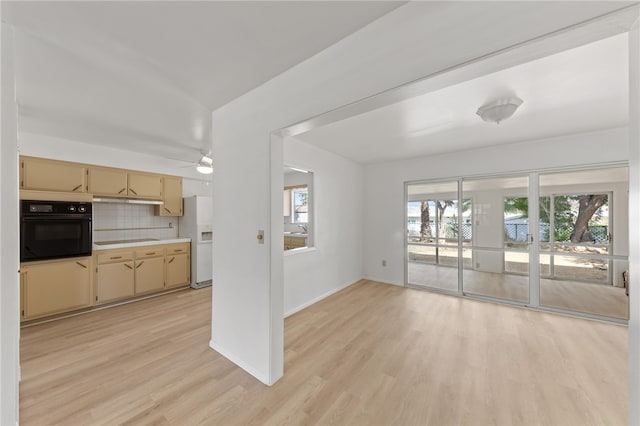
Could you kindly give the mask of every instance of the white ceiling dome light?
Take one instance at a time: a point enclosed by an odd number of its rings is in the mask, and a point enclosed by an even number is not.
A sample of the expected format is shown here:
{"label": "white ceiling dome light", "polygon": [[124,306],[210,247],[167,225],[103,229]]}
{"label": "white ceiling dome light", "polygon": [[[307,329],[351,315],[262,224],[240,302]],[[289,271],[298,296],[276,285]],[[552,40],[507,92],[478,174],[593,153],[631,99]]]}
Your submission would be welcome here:
{"label": "white ceiling dome light", "polygon": [[201,158],[196,167],[196,170],[200,173],[205,174],[209,174],[213,173],[213,166],[212,168],[213,161],[211,157],[207,154]]}
{"label": "white ceiling dome light", "polygon": [[522,100],[516,97],[509,97],[496,100],[482,106],[477,110],[476,114],[480,116],[485,122],[493,122],[498,124],[502,121],[512,116],[520,105],[524,102]]}

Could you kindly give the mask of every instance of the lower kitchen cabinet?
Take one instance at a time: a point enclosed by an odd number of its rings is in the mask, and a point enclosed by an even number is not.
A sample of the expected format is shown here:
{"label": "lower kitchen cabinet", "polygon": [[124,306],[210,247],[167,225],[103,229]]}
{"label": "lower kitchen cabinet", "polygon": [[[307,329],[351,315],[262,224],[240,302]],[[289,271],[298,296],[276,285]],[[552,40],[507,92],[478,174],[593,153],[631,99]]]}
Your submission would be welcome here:
{"label": "lower kitchen cabinet", "polygon": [[182,285],[190,284],[190,255],[186,253],[172,255],[167,252],[166,263],[166,287],[176,287]]}
{"label": "lower kitchen cabinet", "polygon": [[96,251],[95,256],[97,265],[96,274],[96,300],[98,304],[127,299],[136,296],[155,293],[170,288],[187,285],[190,281],[190,243],[177,243],[146,246],[133,249],[111,249]]}
{"label": "lower kitchen cabinet", "polygon": [[306,246],[306,239],[305,237],[301,237],[285,236],[284,239],[284,250],[288,250],[292,249],[301,248]]}
{"label": "lower kitchen cabinet", "polygon": [[118,262],[106,264],[100,264],[97,266],[96,279],[96,287],[97,291],[96,300],[97,303],[104,303],[134,296],[135,292],[134,281],[134,261],[130,261]]}
{"label": "lower kitchen cabinet", "polygon": [[135,265],[135,294],[137,295],[162,290],[164,287],[164,265],[165,259],[163,255],[162,257],[145,258],[140,260],[136,260]]}
{"label": "lower kitchen cabinet", "polygon": [[24,321],[92,306],[91,270],[92,266],[92,258],[88,258],[75,258],[71,260],[57,260],[32,263],[25,263],[21,265],[21,289],[23,310],[22,315]]}
{"label": "lower kitchen cabinet", "polygon": [[173,244],[161,244],[135,249],[111,249],[94,251],[93,257],[26,262],[20,265],[20,299],[21,321],[29,321],[104,304],[135,298],[136,296],[157,293],[165,290],[188,285],[190,281],[190,243],[175,243]]}

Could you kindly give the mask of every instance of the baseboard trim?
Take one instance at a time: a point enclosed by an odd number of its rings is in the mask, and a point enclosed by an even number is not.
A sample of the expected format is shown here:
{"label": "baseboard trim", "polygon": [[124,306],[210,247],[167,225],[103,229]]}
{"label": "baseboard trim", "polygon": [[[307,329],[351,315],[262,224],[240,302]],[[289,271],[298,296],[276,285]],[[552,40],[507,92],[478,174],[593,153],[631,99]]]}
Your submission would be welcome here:
{"label": "baseboard trim", "polygon": [[255,369],[243,361],[238,357],[234,354],[227,350],[223,348],[212,340],[209,341],[209,347],[245,371],[264,384],[269,386],[273,385],[265,375],[261,374]]}
{"label": "baseboard trim", "polygon": [[404,282],[389,281],[389,280],[377,278],[370,276],[365,276],[363,279],[374,281],[386,284],[394,285],[403,287],[405,286]]}
{"label": "baseboard trim", "polygon": [[342,290],[361,281],[363,279],[358,279],[358,280],[344,284],[325,293],[318,296],[311,300],[288,311],[284,315],[284,319],[314,304]]}

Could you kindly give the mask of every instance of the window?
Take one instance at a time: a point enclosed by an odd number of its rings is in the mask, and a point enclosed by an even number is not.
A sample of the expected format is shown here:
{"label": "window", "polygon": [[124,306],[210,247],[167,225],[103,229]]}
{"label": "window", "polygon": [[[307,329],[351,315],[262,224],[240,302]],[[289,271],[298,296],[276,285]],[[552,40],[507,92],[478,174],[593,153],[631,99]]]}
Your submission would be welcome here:
{"label": "window", "polygon": [[284,166],[284,187],[283,202],[284,224],[284,250],[291,250],[306,247],[314,247],[314,186],[313,180],[314,176],[313,172],[296,167]]}
{"label": "window", "polygon": [[292,219],[292,223],[308,223],[308,189],[305,185],[305,187],[296,188],[292,189],[292,211],[293,212]]}

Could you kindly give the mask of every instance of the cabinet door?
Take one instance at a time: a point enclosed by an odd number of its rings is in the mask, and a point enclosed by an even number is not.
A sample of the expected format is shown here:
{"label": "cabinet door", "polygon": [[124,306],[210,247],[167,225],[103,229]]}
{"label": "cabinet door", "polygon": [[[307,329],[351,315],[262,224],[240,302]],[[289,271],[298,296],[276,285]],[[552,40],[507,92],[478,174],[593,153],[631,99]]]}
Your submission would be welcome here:
{"label": "cabinet door", "polygon": [[96,277],[97,299],[98,304],[134,296],[134,264],[131,260],[126,262],[120,262],[98,265]]}
{"label": "cabinet door", "polygon": [[26,268],[21,267],[20,270],[20,299],[21,321],[24,320],[25,310],[25,291],[26,272]]}
{"label": "cabinet door", "polygon": [[24,306],[24,319],[31,319],[91,306],[91,280],[90,276],[91,260],[87,258],[81,258],[76,260],[58,261],[25,266],[25,272],[23,276]]}
{"label": "cabinet door", "polygon": [[127,172],[122,170],[98,167],[89,167],[88,174],[88,192],[95,195],[112,196],[118,196],[123,197],[127,196]]}
{"label": "cabinet door", "polygon": [[147,258],[135,261],[135,295],[161,290],[164,288],[164,255],[163,257]]}
{"label": "cabinet door", "polygon": [[190,282],[190,254],[182,254],[172,255],[168,254],[166,258],[166,288],[189,284]]}
{"label": "cabinet door", "polygon": [[128,196],[132,198],[139,198],[161,200],[162,198],[162,179],[160,175],[156,175],[143,173],[138,173],[128,172]]}
{"label": "cabinet door", "polygon": [[157,211],[160,216],[183,216],[182,183],[182,178],[173,176],[163,176],[163,205],[158,207]]}
{"label": "cabinet door", "polygon": [[69,192],[75,192],[82,193],[86,192],[86,168],[84,165],[37,158],[23,157],[21,160],[21,189]]}

